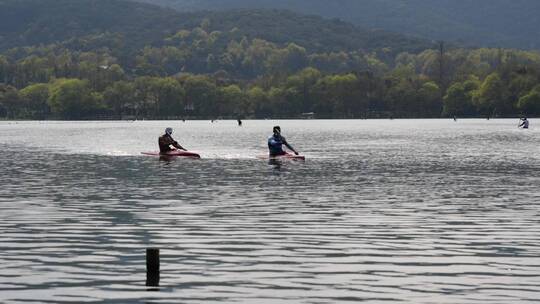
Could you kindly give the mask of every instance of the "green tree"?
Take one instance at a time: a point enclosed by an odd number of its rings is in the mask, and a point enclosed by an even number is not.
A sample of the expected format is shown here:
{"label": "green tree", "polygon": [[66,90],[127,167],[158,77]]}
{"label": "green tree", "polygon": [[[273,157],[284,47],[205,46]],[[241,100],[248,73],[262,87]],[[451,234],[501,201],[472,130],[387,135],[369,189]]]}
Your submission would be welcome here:
{"label": "green tree", "polygon": [[107,106],[111,109],[116,116],[122,118],[122,115],[129,111],[131,114],[135,114],[135,106],[134,101],[136,100],[135,91],[135,87],[132,83],[124,81],[118,81],[107,87],[104,93],[104,101]]}
{"label": "green tree", "polygon": [[423,83],[417,92],[417,99],[421,109],[418,109],[418,113],[421,113],[423,108],[424,113],[422,114],[432,117],[439,117],[441,114],[443,106],[441,98],[440,99],[441,94],[439,86],[433,81],[430,81]]}
{"label": "green tree", "polygon": [[8,83],[8,79],[10,78],[10,64],[8,60],[5,56],[0,55],[0,83]]}
{"label": "green tree", "polygon": [[218,107],[218,111],[220,115],[246,115],[252,112],[251,106],[248,102],[246,96],[240,87],[236,85],[231,85],[220,88],[220,102]]}
{"label": "green tree", "polygon": [[291,42],[286,48],[274,51],[269,57],[266,63],[267,69],[275,74],[284,74],[293,73],[302,69],[306,67],[308,63],[308,57],[307,59],[306,49]]}
{"label": "green tree", "polygon": [[216,104],[217,106],[218,89],[215,83],[208,76],[200,76],[188,75],[180,79],[182,85],[185,91],[186,109],[188,112],[196,115],[211,115],[215,114]]}
{"label": "green tree", "polygon": [[107,79],[108,83],[123,80],[125,77],[125,72],[123,68],[118,64],[113,64],[109,66],[105,65],[100,67],[108,72],[107,73]]}
{"label": "green tree", "polygon": [[522,112],[527,114],[528,115],[539,115],[540,113],[540,85],[539,85],[534,88],[526,95],[520,98],[518,102],[517,106]]}
{"label": "green tree", "polygon": [[248,90],[246,94],[247,94],[247,98],[250,104],[252,105],[254,113],[257,118],[263,118],[268,117],[268,113],[271,112],[269,99],[267,94],[260,86],[254,86]]}
{"label": "green tree", "polygon": [[507,113],[511,112],[512,104],[509,100],[509,96],[507,88],[497,73],[491,73],[483,82],[473,97],[473,101],[479,112],[487,116],[497,113]]}
{"label": "green tree", "polygon": [[184,104],[183,101],[185,93],[179,82],[175,79],[169,77],[165,78],[156,79],[152,84],[153,88],[157,97],[158,113],[162,116],[178,115],[182,113]]}
{"label": "green tree", "polygon": [[22,102],[18,91],[15,87],[8,85],[0,84],[0,109],[8,119],[19,118],[20,113],[25,109]]}
{"label": "green tree", "polygon": [[242,64],[242,66],[247,76],[254,77],[258,75],[261,75],[267,72],[267,66],[265,66],[265,62],[267,62],[270,56],[275,52],[276,48],[274,44],[264,40],[260,39],[255,39],[251,41],[251,45],[246,49],[244,58]]}
{"label": "green tree", "polygon": [[50,109],[48,104],[49,92],[49,85],[44,83],[38,83],[26,87],[19,92],[28,113],[28,117],[35,119],[43,119],[47,117],[50,113]]}
{"label": "green tree", "polygon": [[344,75],[329,75],[320,79],[316,86],[316,95],[314,105],[314,111],[323,116],[330,114],[341,117],[353,117],[361,113],[367,112],[369,102],[366,95],[367,91],[362,91],[357,76],[353,74],[346,74]]}
{"label": "green tree", "polygon": [[466,83],[455,83],[449,87],[446,94],[444,98],[443,111],[442,116],[468,116],[474,114],[473,93],[478,87],[478,84],[473,81]]}
{"label": "green tree", "polygon": [[418,111],[423,111],[417,97],[417,91],[421,85],[417,75],[415,74],[414,67],[410,65],[406,66],[399,66],[390,73],[385,80],[387,88],[384,98],[384,108],[392,113],[391,116],[418,115]]}
{"label": "green tree", "polygon": [[313,111],[315,88],[316,84],[322,76],[320,71],[314,68],[309,67],[287,78],[285,85],[287,92],[288,106],[293,109],[297,114],[303,112],[309,112]]}
{"label": "green tree", "polygon": [[268,92],[268,98],[269,102],[267,107],[265,107],[265,111],[268,116],[265,117],[271,117],[275,116],[280,117],[286,117],[288,113],[287,108],[287,103],[285,91],[279,87],[272,87]]}
{"label": "green tree", "polygon": [[527,94],[538,84],[540,79],[532,72],[528,72],[526,66],[521,68],[522,71],[514,72],[514,71],[509,74],[509,79],[507,79],[508,85],[509,94],[511,99],[517,101],[522,97]]}
{"label": "green tree", "polygon": [[136,97],[137,103],[136,105],[137,113],[148,116],[170,116],[182,114],[183,108],[184,91],[179,83],[176,79],[168,77],[163,78],[157,77],[140,77],[135,80]]}
{"label": "green tree", "polygon": [[181,71],[188,63],[188,59],[190,55],[190,50],[178,48],[171,46],[166,46],[161,48],[149,47],[145,47],[142,51],[140,55],[136,57],[136,73],[141,76],[171,76]]}
{"label": "green tree", "polygon": [[98,93],[91,90],[88,81],[76,79],[57,79],[50,87],[48,103],[51,109],[52,113],[67,119],[79,119],[92,116],[103,112],[105,108],[104,104],[102,102],[102,96]]}

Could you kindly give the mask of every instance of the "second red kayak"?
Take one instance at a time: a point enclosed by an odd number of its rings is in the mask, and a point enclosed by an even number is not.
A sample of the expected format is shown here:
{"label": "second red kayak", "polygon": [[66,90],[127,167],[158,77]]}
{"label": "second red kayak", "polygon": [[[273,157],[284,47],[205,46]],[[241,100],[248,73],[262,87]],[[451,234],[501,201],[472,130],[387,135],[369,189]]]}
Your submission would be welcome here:
{"label": "second red kayak", "polygon": [[196,158],[200,158],[200,155],[196,153],[187,151],[177,150],[172,150],[174,151],[169,151],[165,153],[155,152],[141,152],[141,154],[149,156],[174,157],[183,157]]}

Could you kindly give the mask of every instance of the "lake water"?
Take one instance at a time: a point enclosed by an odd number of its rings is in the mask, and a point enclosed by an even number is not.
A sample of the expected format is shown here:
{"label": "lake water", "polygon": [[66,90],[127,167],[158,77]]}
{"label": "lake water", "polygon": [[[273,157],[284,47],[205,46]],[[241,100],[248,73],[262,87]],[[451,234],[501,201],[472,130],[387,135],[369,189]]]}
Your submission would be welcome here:
{"label": "lake water", "polygon": [[[319,120],[247,121],[239,128],[234,121],[140,122],[0,122],[0,303],[334,303],[351,302],[378,303],[539,303],[540,289],[540,121],[531,119],[531,130],[519,130],[516,120],[447,120]],[[157,150],[157,138],[168,125],[175,129],[174,137],[188,149],[201,153],[202,160],[178,159],[167,161],[140,155],[140,151]],[[279,124],[290,143],[307,157],[306,162],[290,161],[270,162],[255,157],[266,153],[266,141],[274,124]],[[145,285],[145,248],[161,248],[161,290],[149,292]]]}

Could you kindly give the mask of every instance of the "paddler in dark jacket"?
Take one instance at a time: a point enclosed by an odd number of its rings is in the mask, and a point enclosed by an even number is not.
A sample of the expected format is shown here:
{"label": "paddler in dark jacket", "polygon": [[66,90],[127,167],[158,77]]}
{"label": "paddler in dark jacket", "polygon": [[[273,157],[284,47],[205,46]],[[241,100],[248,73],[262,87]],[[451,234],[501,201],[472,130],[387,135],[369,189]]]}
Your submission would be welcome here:
{"label": "paddler in dark jacket", "polygon": [[160,153],[163,154],[173,150],[180,149],[186,151],[188,151],[180,145],[179,146],[178,142],[173,139],[171,135],[173,131],[173,129],[169,127],[165,129],[165,134],[159,137],[158,142],[160,150]]}
{"label": "paddler in dark jacket", "polygon": [[279,126],[275,126],[274,128],[273,126],[273,134],[268,140],[269,153],[271,157],[273,157],[286,154],[287,153],[283,150],[282,145],[284,145],[291,150],[297,155],[300,154],[286,141],[285,137],[281,136],[281,130]]}
{"label": "paddler in dark jacket", "polygon": [[529,122],[527,118],[525,117],[521,118],[520,119],[520,123],[518,127],[520,128],[527,129],[529,128]]}

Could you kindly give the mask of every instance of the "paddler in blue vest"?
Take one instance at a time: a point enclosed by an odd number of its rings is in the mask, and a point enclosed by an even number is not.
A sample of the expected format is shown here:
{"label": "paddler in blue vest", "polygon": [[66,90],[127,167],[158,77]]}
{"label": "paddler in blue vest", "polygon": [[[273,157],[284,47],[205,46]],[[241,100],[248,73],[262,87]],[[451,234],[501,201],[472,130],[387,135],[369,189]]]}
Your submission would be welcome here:
{"label": "paddler in blue vest", "polygon": [[295,153],[297,155],[299,154],[286,140],[281,134],[281,130],[279,126],[274,126],[273,129],[273,135],[269,137],[268,142],[269,151],[270,157],[273,157],[288,154],[283,150],[282,145],[284,145],[289,149]]}
{"label": "paddler in blue vest", "polygon": [[169,127],[165,129],[165,134],[159,137],[158,142],[161,154],[167,153],[167,152],[179,149],[186,151],[188,151],[186,149],[181,146],[178,142],[173,139],[171,135],[172,135],[173,129]]}

